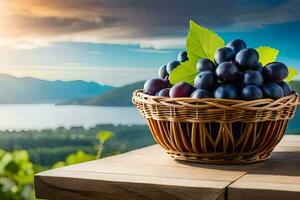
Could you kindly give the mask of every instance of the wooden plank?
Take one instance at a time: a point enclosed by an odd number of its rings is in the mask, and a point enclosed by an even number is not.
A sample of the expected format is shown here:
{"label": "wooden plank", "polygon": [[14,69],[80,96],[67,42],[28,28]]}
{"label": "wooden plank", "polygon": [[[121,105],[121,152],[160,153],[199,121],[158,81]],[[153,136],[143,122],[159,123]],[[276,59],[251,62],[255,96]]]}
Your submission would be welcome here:
{"label": "wooden plank", "polygon": [[280,190],[273,190],[259,189],[239,188],[230,188],[230,192],[228,194],[228,200],[276,200],[298,200],[300,195],[299,192],[286,191]]}
{"label": "wooden plank", "polygon": [[229,186],[228,193],[228,199],[237,200],[247,200],[254,199],[258,200],[269,199],[275,200],[284,199],[300,199],[300,172],[299,168],[300,164],[300,142],[298,146],[294,143],[298,143],[300,137],[291,136],[285,138],[281,144],[276,148],[272,155],[271,159],[260,164],[257,168],[250,170],[243,176]]}
{"label": "wooden plank", "polygon": [[72,199],[95,199],[99,198],[108,199],[224,199],[225,190],[228,185],[246,172],[246,170],[235,170],[229,169],[225,171],[223,166],[206,165],[177,162],[170,158],[161,147],[156,145],[120,155],[98,160],[47,171],[36,175],[35,186],[36,184],[36,194],[38,198],[49,198],[53,196],[58,199],[62,199],[68,197],[72,197]]}
{"label": "wooden plank", "polygon": [[245,173],[245,171],[237,171],[223,170],[221,166],[217,167],[213,166],[211,167],[207,166],[199,168],[200,165],[195,166],[187,165],[181,167],[169,166],[161,166],[151,165],[136,163],[124,163],[112,162],[109,160],[104,160],[100,162],[96,161],[88,162],[83,164],[70,166],[62,168],[59,170],[68,171],[86,172],[101,173],[121,174],[126,175],[138,175],[152,177],[172,178],[193,179],[204,180],[227,181],[235,181],[239,177]]}
{"label": "wooden plank", "polygon": [[299,175],[296,179],[291,176],[269,175],[247,174],[231,185],[229,186],[228,193],[228,199],[233,200],[246,200],[250,199],[263,200],[267,199],[278,200],[299,199],[300,195],[300,184]]}
{"label": "wooden plank", "polygon": [[71,197],[74,199],[123,199],[135,199],[139,200],[150,199],[196,199],[218,199],[224,196],[224,190],[228,183],[226,182],[206,181],[196,180],[174,179],[135,176],[94,173],[64,172],[66,171],[52,171],[51,174],[41,174],[37,176],[35,182],[37,187],[36,192],[37,197],[46,198],[62,199],[66,197]]}
{"label": "wooden plank", "polygon": [[284,197],[289,198],[299,194],[300,176],[300,172],[297,168],[300,163],[300,137],[290,136],[286,136],[274,152],[271,160],[261,163],[246,165],[212,165],[175,161],[170,158],[160,146],[156,145],[126,153],[98,160],[65,167],[47,171],[40,173],[35,176],[35,186],[37,198],[62,199],[111,199],[115,200],[124,199],[142,200],[147,199],[176,199],[180,200],[191,199],[235,199],[279,199]]}

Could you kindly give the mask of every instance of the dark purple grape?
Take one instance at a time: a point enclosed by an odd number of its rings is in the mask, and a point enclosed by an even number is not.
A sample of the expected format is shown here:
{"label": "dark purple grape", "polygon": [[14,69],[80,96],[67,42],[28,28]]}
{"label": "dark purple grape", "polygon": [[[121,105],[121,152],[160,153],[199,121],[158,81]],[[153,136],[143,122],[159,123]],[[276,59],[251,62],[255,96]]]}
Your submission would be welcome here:
{"label": "dark purple grape", "polygon": [[261,73],[257,71],[246,71],[244,74],[244,84],[249,85],[255,85],[259,86],[263,84],[263,77]]}
{"label": "dark purple grape", "polygon": [[225,46],[231,48],[236,55],[240,50],[247,48],[247,47],[246,43],[242,40],[240,39],[236,39],[231,41]]}
{"label": "dark purple grape", "polygon": [[217,85],[217,77],[213,72],[209,71],[204,71],[202,72],[201,72],[195,77],[194,84],[197,89],[202,89],[213,90]]}
{"label": "dark purple grape", "polygon": [[178,61],[171,61],[173,62],[169,62],[166,67],[166,69],[168,73],[168,74],[172,74],[171,73],[178,65],[180,65],[180,62]]}
{"label": "dark purple grape", "polygon": [[259,71],[261,74],[263,71],[263,67],[261,63],[259,63],[253,67],[252,70]]}
{"label": "dark purple grape", "polygon": [[170,94],[169,92],[171,98],[184,97],[190,97],[193,92],[195,89],[191,84],[184,82],[183,82],[175,84],[170,90]]}
{"label": "dark purple grape", "polygon": [[244,87],[244,72],[239,71],[237,75],[237,77],[234,83],[235,83],[236,86],[240,88]]}
{"label": "dark purple grape", "polygon": [[208,71],[215,72],[216,66],[214,62],[213,63],[210,59],[204,58],[200,58],[202,59],[199,59],[196,65],[197,70],[200,72],[204,71]]}
{"label": "dark purple grape", "polygon": [[225,83],[230,83],[234,82],[237,78],[238,74],[238,69],[236,65],[230,62],[223,62],[218,66],[216,70],[216,74],[220,81],[224,82]]}
{"label": "dark purple grape", "polygon": [[243,70],[251,69],[258,64],[259,56],[259,55],[255,49],[251,48],[246,48],[244,49],[243,49],[236,54],[235,61],[239,67],[240,66]]}
{"label": "dark purple grape", "polygon": [[178,61],[183,62],[187,61],[188,59],[187,52],[185,51],[183,51],[179,53],[178,56]]}
{"label": "dark purple grape", "polygon": [[156,93],[157,93],[161,90],[168,87],[168,81],[167,81],[163,79],[157,78],[152,78],[154,79],[149,79],[145,82],[144,87],[144,93],[151,95],[156,95]]}
{"label": "dark purple grape", "polygon": [[288,85],[287,83],[283,81],[283,82],[278,83],[278,85],[282,88],[284,96],[288,96],[292,94],[292,90],[290,86],[289,87],[289,83]]}
{"label": "dark purple grape", "polygon": [[263,71],[264,79],[269,82],[274,82],[278,83],[283,81],[284,79],[288,77],[289,71],[288,73],[288,69],[286,65],[280,62],[274,62],[267,64],[263,69]]}
{"label": "dark purple grape", "polygon": [[236,87],[234,85],[230,84],[222,84],[215,90],[214,95],[215,98],[224,99],[236,99],[238,96],[238,91]]}
{"label": "dark purple grape", "polygon": [[260,88],[255,85],[249,85],[245,86],[242,90],[242,91],[241,95],[244,100],[254,100],[263,98],[263,93]]}
{"label": "dark purple grape", "polygon": [[170,97],[169,92],[170,92],[170,88],[165,88],[161,90],[157,93],[157,96],[166,97]]}
{"label": "dark purple grape", "polygon": [[263,94],[265,98],[278,99],[284,96],[282,88],[277,84],[275,83],[265,83],[262,87]]}
{"label": "dark purple grape", "polygon": [[212,98],[213,96],[213,94],[207,90],[203,89],[197,89],[191,94],[191,98]]}
{"label": "dark purple grape", "polygon": [[219,64],[223,63],[224,62],[228,62],[233,60],[234,59],[234,55],[235,55],[232,49],[228,47],[223,47],[221,48],[220,48],[215,52],[214,57],[216,63]]}
{"label": "dark purple grape", "polygon": [[166,65],[164,65],[160,67],[159,70],[158,74],[160,78],[164,79],[165,78],[169,75],[167,71],[166,70]]}

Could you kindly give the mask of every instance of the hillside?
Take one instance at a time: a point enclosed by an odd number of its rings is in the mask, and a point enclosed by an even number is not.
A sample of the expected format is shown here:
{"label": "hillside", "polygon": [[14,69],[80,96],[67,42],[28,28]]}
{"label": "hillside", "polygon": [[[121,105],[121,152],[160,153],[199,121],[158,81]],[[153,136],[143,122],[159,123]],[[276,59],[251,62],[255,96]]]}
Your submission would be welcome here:
{"label": "hillside", "polygon": [[[131,97],[132,99],[132,92],[137,89],[143,88],[144,82],[145,81],[142,81],[130,84],[129,84],[122,87],[116,88],[103,94],[84,101],[78,102],[76,103],[88,105],[107,106],[132,106]],[[75,103],[77,102],[72,102]]]}
{"label": "hillside", "polygon": [[81,99],[90,98],[108,91],[114,88],[113,87],[104,85],[100,85],[94,82],[87,82],[79,80],[73,81],[49,81],[26,77],[24,78],[19,78],[4,74],[0,74],[0,104],[10,104],[17,103],[15,104],[32,103],[59,103],[71,100],[72,99]]}
{"label": "hillside", "polygon": [[299,94],[300,90],[300,81],[299,80],[295,80],[290,83],[290,84],[293,89],[294,90],[298,92]]}

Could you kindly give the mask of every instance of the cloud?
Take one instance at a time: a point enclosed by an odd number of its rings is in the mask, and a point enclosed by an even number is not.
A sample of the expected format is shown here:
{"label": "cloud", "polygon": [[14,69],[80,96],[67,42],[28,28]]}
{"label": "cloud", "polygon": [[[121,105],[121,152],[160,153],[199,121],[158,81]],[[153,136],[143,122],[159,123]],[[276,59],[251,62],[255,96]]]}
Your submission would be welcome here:
{"label": "cloud", "polygon": [[264,25],[283,23],[300,20],[299,4],[299,0],[283,0],[274,2],[270,1],[243,0],[245,1],[231,0],[224,1],[214,0],[206,1],[192,0],[188,1],[176,0],[166,0],[162,1],[146,0],[84,0],[53,0],[45,2],[38,0],[10,0],[3,3],[0,16],[3,23],[0,24],[0,44],[5,45],[12,45],[19,48],[30,48],[38,46],[48,45],[53,42],[64,41],[71,41],[116,44],[137,44],[142,47],[163,48],[175,48],[184,46],[184,39],[188,29],[188,20],[192,18],[203,25],[221,31],[237,31],[263,27]]}
{"label": "cloud", "polygon": [[171,51],[167,50],[152,49],[146,48],[133,48],[128,50],[131,50],[129,51],[144,53],[149,53],[162,54],[171,53]]}

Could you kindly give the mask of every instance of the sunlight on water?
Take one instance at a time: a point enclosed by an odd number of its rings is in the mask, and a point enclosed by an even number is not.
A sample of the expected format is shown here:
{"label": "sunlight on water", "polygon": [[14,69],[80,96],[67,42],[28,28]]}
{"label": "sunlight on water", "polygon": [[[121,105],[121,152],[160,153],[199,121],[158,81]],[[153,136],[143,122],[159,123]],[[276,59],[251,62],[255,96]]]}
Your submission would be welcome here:
{"label": "sunlight on water", "polygon": [[0,105],[0,130],[9,130],[32,129],[55,128],[62,126],[68,128],[75,126],[83,126],[86,128],[92,127],[98,124],[108,124],[106,123],[116,124],[135,125],[146,124],[146,122],[139,114],[135,107],[118,107],[86,106],[69,105],[57,106],[49,104],[36,104],[30,105]]}

